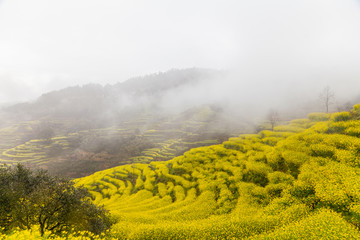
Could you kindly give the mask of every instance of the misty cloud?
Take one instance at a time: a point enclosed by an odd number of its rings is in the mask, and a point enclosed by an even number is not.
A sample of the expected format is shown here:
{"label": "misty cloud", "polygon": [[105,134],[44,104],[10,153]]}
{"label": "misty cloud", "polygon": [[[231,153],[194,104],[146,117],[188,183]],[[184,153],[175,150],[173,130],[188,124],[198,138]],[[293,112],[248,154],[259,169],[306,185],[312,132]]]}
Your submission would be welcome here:
{"label": "misty cloud", "polygon": [[[314,97],[315,93],[307,93],[308,90],[330,85],[337,89],[338,95],[355,94],[360,85],[358,80],[360,76],[360,3],[355,0],[313,0],[297,1],[279,0],[271,1],[261,0],[251,1],[239,0],[223,1],[218,0],[204,1],[176,1],[154,0],[118,1],[112,0],[101,2],[93,0],[63,1],[51,2],[44,0],[27,1],[23,0],[5,0],[0,3],[0,87],[1,101],[10,101],[32,99],[47,91],[64,88],[70,85],[92,83],[111,84],[124,81],[131,77],[177,68],[199,67],[230,70],[234,76],[229,80],[224,80],[224,85],[212,87],[208,89],[215,98],[222,98],[232,94],[239,96],[239,101],[255,95],[254,101],[260,97],[278,95],[295,98],[305,98]],[[219,93],[230,90],[224,95]],[[199,98],[203,96],[199,91]]]}

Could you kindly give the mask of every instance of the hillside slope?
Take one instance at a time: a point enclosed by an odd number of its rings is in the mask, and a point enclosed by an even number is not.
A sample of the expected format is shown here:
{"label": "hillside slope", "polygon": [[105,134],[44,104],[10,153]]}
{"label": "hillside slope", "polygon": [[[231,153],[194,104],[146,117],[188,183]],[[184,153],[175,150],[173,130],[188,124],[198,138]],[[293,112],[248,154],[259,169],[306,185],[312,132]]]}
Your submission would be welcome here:
{"label": "hillside slope", "polygon": [[225,239],[238,238],[265,239],[360,239],[360,213],[360,105],[356,105],[351,112],[329,114],[315,113],[309,115],[308,119],[292,120],[289,125],[275,127],[274,131],[263,131],[258,134],[242,135],[218,145],[193,149],[183,155],[166,162],[153,162],[149,164],[136,164],[121,166],[99,172],[76,181],[78,185],[83,185],[90,189],[95,203],[104,205],[119,220],[110,233],[113,237],[131,239]]}
{"label": "hillside slope", "polygon": [[33,168],[44,168],[55,174],[74,178],[86,176],[95,172],[116,166],[133,163],[148,163],[152,161],[162,161],[171,159],[182,154],[193,147],[210,145],[220,143],[230,137],[238,134],[249,125],[240,119],[226,115],[221,106],[208,102],[188,101],[196,96],[196,92],[188,93],[188,90],[215,81],[222,72],[210,70],[192,68],[194,69],[175,70],[132,79],[122,83],[104,86],[94,84],[72,87],[48,93],[34,101],[7,107],[0,111],[0,163],[9,164],[22,163]]}
{"label": "hillside slope", "polygon": [[[165,117],[154,118],[150,115],[146,115],[142,118],[135,118],[130,121],[125,121],[111,127],[101,128],[72,129],[73,122],[58,120],[49,120],[45,123],[37,121],[30,121],[14,124],[9,127],[0,129],[0,163],[10,164],[17,163],[22,163],[34,168],[40,167],[47,169],[52,173],[64,175],[70,177],[82,177],[103,169],[131,163],[148,163],[152,161],[161,161],[168,160],[183,153],[191,148],[219,143],[227,139],[233,133],[218,124],[222,121],[221,113],[207,106],[190,109],[184,113],[169,115]],[[46,131],[57,128],[57,134],[46,136]]]}

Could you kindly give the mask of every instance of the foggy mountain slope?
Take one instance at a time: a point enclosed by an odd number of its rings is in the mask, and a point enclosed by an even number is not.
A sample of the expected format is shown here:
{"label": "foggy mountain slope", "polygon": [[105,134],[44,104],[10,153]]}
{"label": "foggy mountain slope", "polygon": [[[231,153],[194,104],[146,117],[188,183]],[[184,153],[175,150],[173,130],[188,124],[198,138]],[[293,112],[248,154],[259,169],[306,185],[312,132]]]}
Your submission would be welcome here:
{"label": "foggy mountain slope", "polygon": [[10,128],[0,129],[0,141],[1,147],[0,162],[9,164],[20,162],[33,167],[40,167],[48,169],[54,173],[74,177],[84,176],[107,168],[130,163],[147,163],[153,161],[162,161],[171,159],[194,147],[210,145],[219,143],[230,137],[238,134],[240,130],[229,129],[221,126],[222,120],[220,114],[209,107],[200,107],[181,114],[153,120],[150,115],[142,118],[135,118],[112,127],[102,128],[92,128],[87,122],[79,123],[79,130],[68,133],[68,129],[74,129],[75,122],[57,121],[48,120],[46,123],[38,121],[29,121],[19,124],[15,124]]}
{"label": "foggy mountain slope", "polygon": [[165,72],[128,80],[127,82],[104,86],[92,84],[72,87],[48,93],[43,95],[35,101],[16,105],[4,109],[5,114],[2,120],[7,122],[6,126],[0,129],[0,162],[10,164],[21,162],[33,167],[40,167],[48,169],[53,173],[75,177],[85,176],[97,171],[124,164],[168,160],[183,153],[191,148],[219,143],[247,128],[247,124],[234,118],[230,118],[224,114],[223,107],[207,100],[196,102],[196,90],[219,80],[222,73],[218,71],[199,69],[184,69]]}
{"label": "foggy mountain slope", "polygon": [[208,83],[216,77],[220,77],[223,72],[209,69],[192,68],[188,69],[178,70],[174,69],[163,73],[161,72],[140,77],[132,78],[122,83],[118,83],[113,86],[121,92],[132,92],[138,94],[156,95],[164,91],[180,87],[184,85],[195,85],[200,82],[204,81]]}
{"label": "foggy mountain slope", "polygon": [[[194,69],[173,70],[163,73],[154,74],[142,77],[130,79],[122,83],[118,83],[114,85],[108,85],[104,86],[97,84],[91,84],[80,86],[69,87],[64,89],[47,93],[43,95],[34,101],[20,104],[5,108],[5,112],[11,115],[27,120],[32,120],[40,118],[55,118],[70,119],[75,118],[99,120],[101,121],[118,118],[120,117],[115,115],[126,111],[131,112],[142,111],[147,108],[152,112],[161,107],[162,102],[169,102],[169,100],[164,98],[170,92],[175,93],[180,89],[192,88],[201,83],[203,84],[212,80],[221,73],[218,71],[192,68]],[[181,96],[172,96],[179,98],[190,97],[185,95]]]}
{"label": "foggy mountain slope", "polygon": [[[42,120],[51,119],[91,121],[92,125],[99,127],[113,126],[123,121],[127,121],[135,117],[139,117],[143,114],[149,114],[155,117],[163,117],[169,114],[178,114],[194,107],[208,105],[221,109],[226,117],[249,122],[265,118],[267,113],[271,109],[275,109],[282,113],[287,120],[304,117],[309,113],[323,110],[318,98],[321,91],[324,87],[321,83],[314,81],[309,88],[306,82],[307,78],[298,76],[302,81],[287,81],[270,76],[272,72],[260,71],[255,71],[254,76],[243,73],[196,68],[173,70],[134,78],[112,85],[89,84],[81,86],[74,86],[44,94],[36,100],[6,107],[0,113],[2,115],[0,123],[4,124],[8,120],[15,121]],[[339,111],[347,109],[338,109],[345,103],[349,102],[349,106],[355,104],[358,96],[352,92],[357,88],[355,83],[353,88],[346,87],[347,91],[337,86],[334,90],[336,98],[331,107],[331,111]]]}

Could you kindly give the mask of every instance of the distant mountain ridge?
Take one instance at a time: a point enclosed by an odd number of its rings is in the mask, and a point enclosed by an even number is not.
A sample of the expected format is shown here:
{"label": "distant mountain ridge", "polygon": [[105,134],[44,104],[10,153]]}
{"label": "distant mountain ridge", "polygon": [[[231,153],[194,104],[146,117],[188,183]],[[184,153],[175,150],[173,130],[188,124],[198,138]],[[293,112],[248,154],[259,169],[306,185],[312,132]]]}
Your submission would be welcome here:
{"label": "distant mountain ridge", "polygon": [[111,113],[117,114],[122,111],[129,111],[129,107],[133,108],[129,112],[141,111],[145,108],[159,108],[159,104],[162,100],[161,98],[169,91],[176,91],[176,89],[183,87],[191,87],[203,81],[210,81],[221,74],[220,71],[192,68],[193,69],[175,70],[171,70],[167,72],[148,75],[143,77],[133,78],[123,82],[112,85],[89,84],[81,86],[75,86],[56,91],[54,91],[44,94],[34,101],[14,105],[3,109],[7,114],[16,116],[16,118],[21,118],[25,120],[30,120],[49,117],[64,118],[88,119],[104,121],[104,117],[110,117]]}

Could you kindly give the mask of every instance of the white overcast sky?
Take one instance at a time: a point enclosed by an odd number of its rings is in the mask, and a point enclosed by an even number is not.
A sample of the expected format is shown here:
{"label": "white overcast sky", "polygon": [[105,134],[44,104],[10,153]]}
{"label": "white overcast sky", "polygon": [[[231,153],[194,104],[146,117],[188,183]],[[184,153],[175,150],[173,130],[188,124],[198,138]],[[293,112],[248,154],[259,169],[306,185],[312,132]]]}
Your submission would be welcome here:
{"label": "white overcast sky", "polygon": [[131,77],[177,68],[200,67],[220,69],[236,69],[240,71],[245,69],[249,72],[264,72],[261,76],[265,79],[272,74],[276,77],[285,75],[290,82],[292,77],[298,81],[316,81],[316,77],[325,84],[327,80],[339,83],[360,82],[360,0],[102,0],[0,0],[0,102],[16,101],[34,98],[48,91],[72,85],[94,82],[103,84],[123,81]]}

